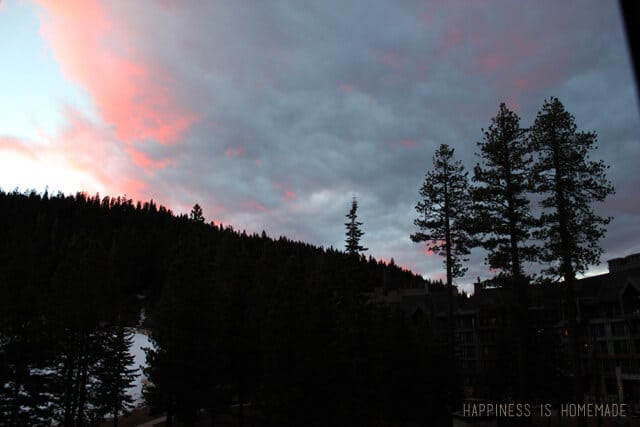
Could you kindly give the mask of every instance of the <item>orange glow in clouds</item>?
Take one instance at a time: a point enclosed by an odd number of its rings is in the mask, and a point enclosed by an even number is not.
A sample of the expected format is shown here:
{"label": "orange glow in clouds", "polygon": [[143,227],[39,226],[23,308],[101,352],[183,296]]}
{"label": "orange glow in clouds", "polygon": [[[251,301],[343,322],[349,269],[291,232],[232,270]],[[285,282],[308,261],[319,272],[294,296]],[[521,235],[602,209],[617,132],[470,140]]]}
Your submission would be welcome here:
{"label": "orange glow in clouds", "polygon": [[36,142],[0,136],[0,180],[5,191],[13,188],[43,190],[47,186],[53,191],[63,191],[69,195],[79,191],[107,193],[111,191],[140,196],[146,188],[144,183],[132,177],[129,160],[121,157],[126,155],[113,144],[109,129],[99,129],[72,109],[68,109],[64,111],[67,121],[67,125],[60,135],[51,136],[41,132],[42,141]]}
{"label": "orange glow in clouds", "polygon": [[279,183],[275,182],[273,185],[281,194],[281,200],[284,202],[290,202],[296,199],[297,199],[297,195],[294,190],[290,187],[289,183]]}
{"label": "orange glow in clouds", "polygon": [[[42,18],[41,33],[49,43],[65,75],[83,87],[92,98],[105,125],[114,126],[116,138],[128,144],[147,139],[153,140],[163,144],[175,143],[196,119],[196,115],[178,106],[168,85],[172,81],[165,71],[141,60],[128,41],[137,36],[132,30],[122,27],[114,17],[110,17],[104,7],[97,0],[35,0],[47,12]],[[154,164],[151,160],[141,160],[142,152],[128,151],[137,164]]]}
{"label": "orange glow in clouds", "polygon": [[291,190],[286,190],[282,196],[282,200],[286,202],[296,199],[297,196],[295,192]]}
{"label": "orange glow in clouds", "polygon": [[18,154],[22,157],[33,161],[38,160],[34,152],[22,143],[19,139],[0,135],[0,150],[8,152],[12,152]]}
{"label": "orange glow in clouds", "polygon": [[147,155],[137,150],[133,147],[126,147],[125,150],[129,155],[134,164],[142,168],[146,171],[150,171],[156,169],[164,169],[173,162],[169,159],[165,159],[158,161],[150,159]]}
{"label": "orange glow in clouds", "polygon": [[72,109],[67,109],[65,113],[68,123],[67,127],[59,137],[50,139],[52,143],[49,149],[63,155],[65,160],[76,171],[93,176],[101,185],[100,191],[124,191],[127,195],[138,198],[142,197],[145,186],[144,182],[132,177],[126,159],[122,159],[123,153],[113,143],[112,132],[108,129],[101,129],[86,119],[78,112]]}

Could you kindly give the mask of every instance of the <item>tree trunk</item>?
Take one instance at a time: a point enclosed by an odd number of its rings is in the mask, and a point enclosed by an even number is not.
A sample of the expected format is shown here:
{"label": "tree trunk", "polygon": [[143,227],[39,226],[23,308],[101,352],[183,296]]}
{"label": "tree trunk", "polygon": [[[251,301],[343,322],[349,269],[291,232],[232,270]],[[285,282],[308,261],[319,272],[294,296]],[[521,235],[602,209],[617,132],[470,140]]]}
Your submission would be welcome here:
{"label": "tree trunk", "polygon": [[13,396],[13,400],[11,408],[11,414],[9,420],[9,425],[17,425],[17,420],[19,408],[19,395],[20,385],[19,376],[19,372],[21,368],[17,362],[16,364],[16,371],[14,375]]}
{"label": "tree trunk", "polygon": [[520,252],[518,246],[517,230],[515,204],[511,181],[511,170],[509,162],[507,161],[506,169],[507,181],[506,186],[509,220],[510,253],[511,259],[511,274],[512,278],[511,289],[516,305],[514,314],[514,318],[517,335],[516,344],[518,383],[518,396],[521,401],[527,401],[529,382],[527,376],[527,351],[526,346],[528,331],[526,319],[526,315],[528,308],[526,295],[525,280],[521,269]]}
{"label": "tree trunk", "polygon": [[87,396],[87,389],[89,362],[89,341],[90,339],[88,331],[82,331],[80,335],[79,348],[79,359],[78,374],[76,380],[76,389],[77,403],[76,424],[78,426],[82,426],[86,423],[84,418]]}
{"label": "tree trunk", "polygon": [[166,414],[166,418],[165,427],[173,427],[173,411],[172,404],[171,400],[168,404]]}
{"label": "tree trunk", "polygon": [[[448,353],[450,362],[452,366],[451,372],[455,372],[456,368],[455,361],[455,336],[453,309],[454,299],[453,289],[452,252],[452,240],[450,222],[450,214],[449,210],[450,206],[448,186],[448,176],[444,184],[444,201],[445,223],[446,268],[448,295],[447,321],[448,333]],[[454,408],[454,401],[453,391],[457,384],[452,384],[454,385],[448,390],[449,394],[447,400],[449,406],[448,410],[449,414],[453,412]],[[445,167],[445,176],[449,173]]]}
{"label": "tree trunk", "polygon": [[448,293],[447,324],[447,333],[448,353],[451,361],[455,360],[453,313],[453,291],[452,256],[452,242],[450,225],[449,204],[449,195],[447,183],[448,178],[446,177],[447,171],[445,168],[444,197],[445,229],[446,272],[447,287]]}
{"label": "tree trunk", "polygon": [[[567,212],[568,201],[566,200],[562,177],[562,165],[560,159],[560,155],[557,145],[554,150],[555,183],[556,201],[560,239],[561,269],[565,287],[565,307],[567,318],[567,326],[569,342],[569,356],[574,376],[573,383],[575,399],[575,403],[583,403],[584,397],[578,338],[578,330],[576,320],[576,304],[574,288],[575,280],[575,273],[572,264],[572,259],[571,254],[574,247],[571,237],[568,232],[569,219]],[[578,426],[583,427],[587,427],[586,418],[582,417],[578,417]]]}
{"label": "tree trunk", "polygon": [[71,339],[72,345],[71,343],[72,348],[67,349],[67,353],[64,362],[64,412],[63,425],[66,427],[70,427],[73,425],[74,415],[74,399],[75,399],[73,386],[74,372],[76,368],[75,363],[75,338],[73,335]]}
{"label": "tree trunk", "polygon": [[113,422],[114,420],[113,426],[116,427],[118,426],[118,412],[119,406],[117,400],[118,402],[118,398],[116,397],[113,408],[114,413],[113,416]]}

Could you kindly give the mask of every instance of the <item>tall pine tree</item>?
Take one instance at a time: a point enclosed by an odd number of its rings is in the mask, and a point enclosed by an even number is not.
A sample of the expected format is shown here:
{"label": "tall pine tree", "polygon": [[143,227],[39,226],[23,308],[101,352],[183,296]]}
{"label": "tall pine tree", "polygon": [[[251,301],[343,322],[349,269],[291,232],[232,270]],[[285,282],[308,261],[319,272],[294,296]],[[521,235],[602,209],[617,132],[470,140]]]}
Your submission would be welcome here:
{"label": "tall pine tree", "polygon": [[531,132],[531,140],[539,154],[534,169],[536,186],[535,191],[543,197],[540,204],[545,210],[542,219],[543,226],[535,235],[544,242],[541,253],[542,261],[551,265],[545,272],[552,276],[564,278],[567,284],[572,283],[577,273],[584,273],[589,265],[598,265],[602,252],[599,242],[606,232],[605,228],[612,218],[601,217],[595,213],[592,206],[594,202],[603,202],[607,196],[614,193],[614,189],[606,177],[607,166],[601,161],[592,161],[589,156],[590,152],[596,148],[597,136],[595,132],[578,132],[574,117],[564,109],[563,105],[556,97],[545,102],[542,109],[538,114]]}
{"label": "tall pine tree", "polygon": [[511,312],[515,327],[518,381],[520,397],[524,399],[528,391],[526,338],[528,331],[526,319],[527,309],[526,287],[527,281],[523,269],[523,262],[535,260],[536,248],[531,239],[531,232],[536,222],[531,212],[529,198],[532,189],[530,172],[533,161],[532,148],[530,142],[520,124],[520,117],[501,102],[497,115],[492,118],[489,128],[484,131],[484,139],[476,144],[480,150],[478,155],[483,161],[474,167],[474,180],[477,184],[473,191],[476,216],[474,231],[480,235],[480,244],[488,251],[487,262],[492,269],[499,271],[497,279],[501,285],[508,288],[512,293],[515,304]]}
{"label": "tall pine tree", "polygon": [[474,167],[474,179],[477,185],[473,190],[474,206],[477,211],[476,231],[482,234],[480,242],[484,249],[490,251],[487,259],[489,266],[514,278],[520,278],[523,274],[523,263],[535,259],[536,249],[530,241],[532,227],[536,224],[530,209],[529,195],[531,191],[530,171],[533,160],[531,147],[524,131],[520,126],[520,117],[501,102],[497,115],[492,118],[489,128],[484,131],[483,141],[477,143],[482,161]]}
{"label": "tall pine tree", "polygon": [[542,226],[534,235],[543,242],[540,254],[542,261],[549,266],[545,271],[550,276],[563,279],[566,293],[565,298],[569,339],[570,355],[574,372],[574,386],[577,400],[582,402],[583,394],[581,368],[578,350],[575,297],[576,274],[584,272],[588,266],[597,264],[602,251],[598,243],[605,233],[605,226],[610,222],[610,218],[603,218],[595,213],[592,206],[596,202],[603,202],[614,190],[605,173],[607,166],[601,161],[592,161],[588,155],[594,149],[597,138],[596,132],[578,132],[574,118],[557,98],[552,98],[545,102],[535,121],[530,134],[532,142],[538,153],[534,168],[536,191],[541,197],[540,205],[544,210],[541,218]]}
{"label": "tall pine tree", "polygon": [[468,224],[470,216],[470,201],[471,197],[467,174],[460,160],[454,160],[454,149],[443,143],[437,150],[433,159],[433,169],[426,174],[425,180],[420,190],[421,199],[415,208],[420,216],[413,222],[420,230],[409,237],[415,242],[425,242],[427,251],[432,252],[444,257],[448,291],[448,338],[449,354],[453,360],[453,278],[462,277],[467,269],[462,267],[462,262],[466,260],[465,256],[469,254],[472,241],[468,231]]}

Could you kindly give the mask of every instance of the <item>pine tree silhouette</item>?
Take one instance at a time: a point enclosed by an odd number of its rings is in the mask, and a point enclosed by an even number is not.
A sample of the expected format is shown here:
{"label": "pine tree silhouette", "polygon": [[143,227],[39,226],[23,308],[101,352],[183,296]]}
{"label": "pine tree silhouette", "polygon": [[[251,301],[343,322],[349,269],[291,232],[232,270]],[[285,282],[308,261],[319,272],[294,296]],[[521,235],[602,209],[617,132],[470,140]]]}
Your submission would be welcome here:
{"label": "pine tree silhouette", "polygon": [[349,212],[346,216],[349,220],[345,225],[347,230],[346,233],[347,238],[345,247],[349,254],[357,254],[369,249],[360,245],[360,240],[365,233],[359,228],[363,224],[357,221],[357,211],[358,205],[355,196],[353,196],[351,208]]}

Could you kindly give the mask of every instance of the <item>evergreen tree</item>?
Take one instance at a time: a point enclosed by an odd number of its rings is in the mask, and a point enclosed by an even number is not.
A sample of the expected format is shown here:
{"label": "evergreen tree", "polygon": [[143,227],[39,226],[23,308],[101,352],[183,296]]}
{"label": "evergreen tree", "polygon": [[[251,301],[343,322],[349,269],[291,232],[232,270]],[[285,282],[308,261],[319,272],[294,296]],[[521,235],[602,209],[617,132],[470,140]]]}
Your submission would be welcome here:
{"label": "evergreen tree", "polygon": [[167,425],[173,425],[175,415],[185,426],[194,426],[200,409],[208,408],[216,378],[218,365],[212,362],[216,361],[214,345],[218,336],[211,330],[220,324],[212,317],[217,314],[216,303],[216,289],[212,271],[211,252],[203,235],[197,232],[197,227],[189,227],[180,238],[174,260],[169,269],[161,296],[156,308],[153,331],[151,337],[154,347],[146,350],[148,366],[144,371],[149,383],[143,390],[145,400],[154,412],[167,412]]}
{"label": "evergreen tree", "polygon": [[360,245],[360,240],[365,233],[360,228],[363,224],[357,221],[357,211],[358,205],[355,196],[353,196],[350,212],[345,216],[350,220],[345,225],[347,230],[346,233],[347,238],[346,241],[346,249],[349,254],[356,255],[369,249]]}
{"label": "evergreen tree", "polygon": [[193,207],[190,213],[189,218],[192,220],[196,222],[203,223],[205,222],[205,219],[203,215],[203,211],[199,204],[196,203]]}
{"label": "evergreen tree", "polygon": [[603,202],[614,190],[605,173],[608,168],[603,161],[591,161],[589,155],[596,147],[597,136],[595,132],[578,132],[574,117],[564,109],[563,105],[556,97],[545,102],[542,109],[538,114],[531,132],[531,140],[539,154],[534,169],[536,186],[534,190],[543,197],[540,204],[545,210],[541,218],[543,227],[535,234],[543,243],[541,254],[542,261],[551,265],[545,272],[551,276],[564,278],[567,284],[572,283],[577,273],[584,273],[589,265],[595,265],[599,263],[602,250],[599,243],[606,231],[605,227],[612,219],[599,216],[593,211],[592,203]]}
{"label": "evergreen tree", "polygon": [[420,191],[421,199],[415,207],[419,217],[413,222],[420,230],[409,237],[415,242],[426,242],[426,250],[444,257],[448,291],[448,338],[449,354],[453,360],[453,279],[464,275],[466,268],[462,268],[462,262],[469,253],[472,240],[468,231],[468,225],[470,214],[470,200],[471,196],[468,180],[468,176],[460,160],[454,160],[454,149],[443,143],[437,150],[433,159],[433,169],[428,172]]}
{"label": "evergreen tree", "polygon": [[489,252],[487,259],[489,266],[519,280],[523,274],[522,264],[535,258],[536,251],[530,240],[532,227],[536,224],[530,209],[528,196],[531,190],[530,170],[533,161],[531,145],[520,125],[520,119],[517,114],[507,108],[505,104],[501,102],[497,116],[492,118],[490,126],[484,133],[483,141],[477,143],[483,163],[474,167],[474,181],[479,184],[473,189],[476,223],[475,231],[483,235],[479,243]]}
{"label": "evergreen tree", "polygon": [[[520,124],[519,116],[501,103],[497,115],[492,118],[489,128],[484,133],[483,141],[477,143],[480,150],[481,164],[477,164],[474,169],[474,181],[479,184],[473,189],[475,216],[473,231],[481,235],[480,243],[488,252],[487,261],[490,267],[500,272],[497,279],[501,285],[510,288],[515,304],[510,310],[516,332],[515,336],[519,397],[525,399],[528,392],[527,367],[527,340],[528,330],[526,318],[528,304],[526,300],[526,287],[527,279],[523,271],[523,263],[535,259],[536,249],[531,242],[531,232],[536,223],[530,211],[529,194],[531,190],[530,170],[533,161],[531,144]],[[505,347],[501,347],[502,351],[507,351]]]}
{"label": "evergreen tree", "polygon": [[119,415],[126,413],[133,408],[133,397],[125,392],[133,385],[139,368],[133,367],[134,355],[129,351],[133,342],[133,333],[119,324],[107,328],[101,335],[103,351],[99,360],[93,369],[93,376],[95,380],[93,386],[93,405],[100,418],[110,414],[113,418],[113,426],[117,427]]}
{"label": "evergreen tree", "polygon": [[268,424],[285,426],[308,425],[311,420],[302,417],[308,417],[311,411],[306,405],[305,378],[309,372],[305,372],[306,364],[304,355],[307,348],[305,340],[310,337],[306,328],[307,311],[306,306],[307,299],[306,290],[299,285],[303,277],[300,259],[293,253],[280,267],[278,275],[265,294],[268,303],[266,315],[262,327],[261,336],[262,358],[261,362],[264,372],[262,396]]}
{"label": "evergreen tree", "polygon": [[538,154],[534,167],[535,191],[542,197],[540,204],[544,211],[541,217],[541,227],[534,235],[542,241],[540,259],[549,266],[545,271],[549,276],[562,278],[564,282],[570,353],[574,374],[574,389],[578,403],[583,400],[581,367],[579,358],[574,287],[577,273],[583,273],[589,265],[597,264],[602,251],[598,243],[605,233],[605,227],[612,218],[603,218],[595,213],[592,206],[595,202],[602,202],[614,191],[605,174],[607,167],[603,162],[590,160],[589,153],[594,150],[597,137],[596,132],[578,132],[574,118],[556,97],[546,101],[537,116],[529,136]]}
{"label": "evergreen tree", "polygon": [[24,241],[12,239],[1,239],[3,243],[0,254],[0,425],[14,426],[27,425],[41,425],[50,423],[54,407],[50,388],[51,378],[49,367],[51,355],[50,349],[52,344],[46,321],[42,318],[43,300],[42,295],[35,282],[34,256],[32,244],[23,237]]}
{"label": "evergreen tree", "polygon": [[97,332],[98,324],[107,317],[107,310],[105,294],[106,282],[106,251],[86,234],[80,233],[72,236],[66,255],[53,275],[51,283],[55,297],[52,301],[50,317],[53,332],[58,342],[55,349],[55,376],[56,398],[59,409],[58,415],[61,423],[66,426],[87,424],[93,416],[92,399],[92,369],[100,358],[102,351]]}
{"label": "evergreen tree", "polygon": [[255,264],[246,247],[238,236],[234,234],[227,234],[222,239],[217,249],[215,265],[215,272],[216,282],[219,287],[224,305],[218,308],[222,315],[222,322],[225,326],[221,336],[221,346],[216,350],[223,353],[229,364],[225,366],[230,388],[237,399],[238,415],[238,422],[240,426],[244,425],[244,404],[253,393],[258,364],[255,347],[257,339],[255,322],[251,321],[249,313],[248,298],[249,291],[253,285]]}

